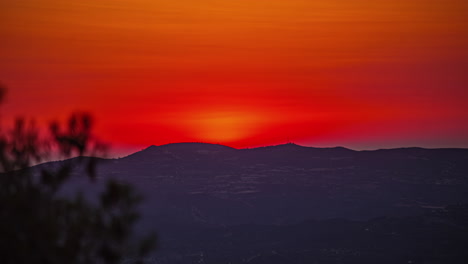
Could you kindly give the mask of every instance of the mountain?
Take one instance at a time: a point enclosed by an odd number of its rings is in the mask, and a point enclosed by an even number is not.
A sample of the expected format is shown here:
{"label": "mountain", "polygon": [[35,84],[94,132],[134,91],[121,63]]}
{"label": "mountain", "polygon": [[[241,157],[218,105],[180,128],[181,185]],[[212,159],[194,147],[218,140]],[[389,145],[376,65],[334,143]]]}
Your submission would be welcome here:
{"label": "mountain", "polygon": [[[162,246],[155,256],[154,263],[255,263],[259,264],[292,263],[466,263],[468,256],[464,247],[468,233],[468,149],[439,149],[405,148],[368,151],[356,151],[340,147],[332,148],[317,148],[288,144],[248,149],[236,149],[220,145],[199,143],[179,143],[159,146],[152,146],[123,158],[103,160],[99,163],[97,184],[76,175],[64,193],[82,190],[90,197],[100,188],[104,178],[112,178],[133,184],[145,197],[141,210],[143,217],[137,228],[138,233],[157,229]],[[38,165],[56,167],[71,160]]]}
{"label": "mountain", "polygon": [[[355,220],[363,220],[383,216],[402,216],[419,214],[427,210],[441,208],[448,205],[468,202],[468,149],[437,149],[407,148],[366,151],[356,151],[340,147],[332,148],[315,148],[289,144],[248,149],[236,149],[220,145],[199,143],[179,143],[159,146],[152,146],[123,158],[104,161],[99,167],[98,176],[104,178],[111,177],[134,184],[145,196],[145,212],[154,224],[187,224],[217,226],[237,224],[293,224],[309,219],[345,218]],[[88,186],[86,181],[77,180],[76,184],[89,190],[97,187]]]}

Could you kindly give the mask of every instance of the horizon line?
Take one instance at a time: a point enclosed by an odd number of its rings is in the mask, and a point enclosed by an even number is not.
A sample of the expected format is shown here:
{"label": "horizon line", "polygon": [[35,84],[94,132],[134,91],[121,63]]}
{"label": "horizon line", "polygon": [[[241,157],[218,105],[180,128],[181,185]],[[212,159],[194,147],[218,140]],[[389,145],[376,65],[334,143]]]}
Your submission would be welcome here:
{"label": "horizon line", "polygon": [[429,150],[446,149],[464,149],[468,150],[468,147],[428,147],[412,146],[404,147],[406,146],[396,147],[386,147],[371,149],[356,149],[348,147],[338,145],[334,146],[322,147],[317,147],[313,146],[303,145],[297,143],[291,142],[276,144],[266,145],[262,145],[250,147],[232,147],[227,144],[206,142],[198,141],[184,141],[180,142],[175,142],[167,143],[159,145],[153,144],[149,145],[140,150],[144,150],[151,147],[159,147],[178,144],[196,144],[217,145],[227,147],[238,150],[249,149],[263,148],[268,147],[272,147],[288,145],[295,145],[301,147],[307,148],[324,149],[328,149],[341,148],[350,150],[355,151],[374,151],[383,150],[404,149],[425,149]]}

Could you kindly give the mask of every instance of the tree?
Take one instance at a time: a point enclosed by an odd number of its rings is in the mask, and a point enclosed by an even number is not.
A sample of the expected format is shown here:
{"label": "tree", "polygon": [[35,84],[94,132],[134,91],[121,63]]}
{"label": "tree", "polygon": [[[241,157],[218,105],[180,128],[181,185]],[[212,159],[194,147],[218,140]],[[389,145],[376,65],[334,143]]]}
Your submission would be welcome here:
{"label": "tree", "polygon": [[[45,137],[32,121],[17,119],[12,129],[8,131],[0,131],[0,263],[120,263],[125,256],[131,256],[137,261],[155,247],[155,236],[151,235],[143,239],[133,239],[132,228],[139,216],[136,207],[142,199],[130,185],[111,180],[107,180],[105,189],[98,196],[98,202],[90,202],[83,193],[77,192],[70,197],[60,194],[60,190],[68,183],[73,173],[79,172],[91,181],[96,181],[96,165],[99,160],[96,156],[106,150],[93,136],[91,115],[84,113],[75,113],[69,119],[66,127],[56,122],[52,123]],[[62,158],[74,158],[66,160],[60,167],[46,166],[30,166],[58,156]],[[4,97],[6,89],[0,86],[0,104]]]}

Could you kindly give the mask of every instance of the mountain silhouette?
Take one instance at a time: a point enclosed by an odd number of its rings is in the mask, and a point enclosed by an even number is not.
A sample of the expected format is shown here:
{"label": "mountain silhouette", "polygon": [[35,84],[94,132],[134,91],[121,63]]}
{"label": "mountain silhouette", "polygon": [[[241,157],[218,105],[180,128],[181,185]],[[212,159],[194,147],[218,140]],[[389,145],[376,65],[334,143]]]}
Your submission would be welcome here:
{"label": "mountain silhouette", "polygon": [[[106,160],[98,168],[99,177],[112,178],[131,183],[141,190],[146,199],[144,207],[148,216],[148,223],[161,224],[188,224],[212,226],[253,223],[262,224],[291,224],[310,219],[344,218],[362,220],[383,216],[403,216],[421,213],[431,208],[441,208],[448,205],[468,202],[468,149],[439,149],[405,148],[368,151],[355,151],[341,147],[329,148],[317,148],[288,144],[247,149],[236,149],[221,145],[201,143],[177,143],[158,146],[152,146],[123,158]],[[77,178],[74,185],[89,191],[95,188]]]}
{"label": "mountain silhouette", "polygon": [[[317,148],[288,144],[247,149],[236,149],[221,145],[200,143],[178,143],[151,147],[119,159],[103,159],[99,165],[97,183],[91,183],[77,173],[67,188],[61,191],[65,195],[79,191],[84,192],[89,200],[102,186],[103,178],[110,178],[133,184],[145,198],[140,210],[144,214],[135,231],[143,233],[156,229],[163,245],[155,257],[158,263],[253,263],[261,264],[284,263],[409,263],[466,263],[468,257],[463,246],[467,244],[468,216],[468,149],[440,149],[406,148],[359,151],[339,147],[329,148]],[[37,165],[56,167],[74,159]]]}

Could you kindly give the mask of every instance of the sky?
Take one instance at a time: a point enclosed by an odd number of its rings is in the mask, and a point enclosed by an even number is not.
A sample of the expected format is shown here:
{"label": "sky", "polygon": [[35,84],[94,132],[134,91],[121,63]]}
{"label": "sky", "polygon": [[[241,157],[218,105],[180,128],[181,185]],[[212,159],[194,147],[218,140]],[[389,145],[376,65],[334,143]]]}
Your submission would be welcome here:
{"label": "sky", "polygon": [[44,123],[56,119],[63,120],[74,111],[89,111],[96,119],[95,134],[118,149],[127,150],[175,142],[201,142],[218,143],[239,148],[294,142],[301,145],[322,147],[343,146],[355,149],[370,149],[417,146],[424,147],[468,147],[468,2],[462,0],[165,0],[0,0],[0,80],[8,89],[7,101],[1,106],[1,121],[4,126],[17,116],[34,118]]}

